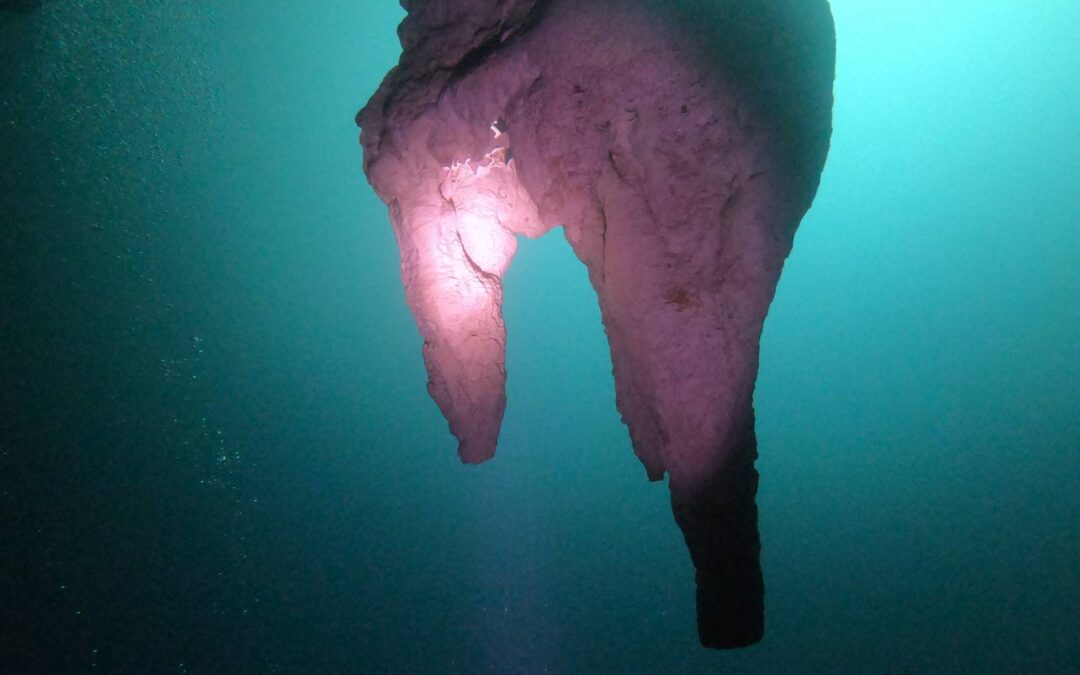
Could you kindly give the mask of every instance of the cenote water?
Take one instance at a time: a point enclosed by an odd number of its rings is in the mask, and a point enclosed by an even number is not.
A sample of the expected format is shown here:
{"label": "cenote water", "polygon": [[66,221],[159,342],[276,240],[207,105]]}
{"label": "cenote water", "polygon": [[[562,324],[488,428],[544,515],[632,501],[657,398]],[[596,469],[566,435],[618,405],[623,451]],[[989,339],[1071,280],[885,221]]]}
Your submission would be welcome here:
{"label": "cenote water", "polygon": [[388,212],[364,179],[354,116],[401,53],[394,29],[405,13],[393,0],[237,1],[146,0],[7,2],[0,16],[0,673],[1059,673],[1080,671],[1080,51],[1080,5],[1070,0],[833,1],[838,53],[833,144],[816,202],[802,223],[765,327],[756,399],[761,481],[758,497],[767,615],[765,641],[745,650],[701,649],[694,626],[694,575],[663,484],[649,483],[615,409],[610,356],[587,273],[559,232],[522,245],[505,277],[509,404],[495,460],[465,467],[426,386],[420,336],[406,305]]}

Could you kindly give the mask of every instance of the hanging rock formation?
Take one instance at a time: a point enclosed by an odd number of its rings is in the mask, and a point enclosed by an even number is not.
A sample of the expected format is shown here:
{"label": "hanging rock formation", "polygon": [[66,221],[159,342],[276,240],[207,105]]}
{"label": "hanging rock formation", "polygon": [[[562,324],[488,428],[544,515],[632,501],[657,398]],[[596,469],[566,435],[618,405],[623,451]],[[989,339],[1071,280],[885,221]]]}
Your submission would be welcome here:
{"label": "hanging rock formation", "polygon": [[699,638],[704,646],[720,648],[746,646],[762,639],[764,617],[757,523],[753,395],[762,325],[798,224],[815,195],[830,139],[834,50],[833,19],[824,0],[402,0],[408,15],[398,30],[404,54],[358,117],[367,178],[388,207],[400,250],[406,295],[423,337],[430,393],[449,422],[463,462],[479,463],[493,456],[505,405],[505,347],[501,278],[515,251],[517,234],[536,237],[561,224],[577,256],[587,265],[610,344],[618,407],[650,480],[668,475],[673,509],[696,567]]}

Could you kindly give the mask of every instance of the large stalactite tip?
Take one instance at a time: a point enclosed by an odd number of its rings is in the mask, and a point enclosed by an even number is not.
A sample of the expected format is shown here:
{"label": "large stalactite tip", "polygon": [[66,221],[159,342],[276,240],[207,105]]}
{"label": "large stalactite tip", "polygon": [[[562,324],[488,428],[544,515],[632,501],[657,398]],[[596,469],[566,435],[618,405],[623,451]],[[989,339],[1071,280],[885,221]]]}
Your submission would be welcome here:
{"label": "large stalactite tip", "polygon": [[705,647],[724,648],[752,645],[764,635],[764,607],[755,498],[758,482],[753,402],[761,329],[797,226],[814,198],[829,145],[834,64],[834,29],[827,0],[412,0],[400,31],[402,58],[358,116],[367,179],[387,205],[400,250],[406,298],[419,326],[431,393],[458,440],[461,460],[473,464],[493,457],[505,406],[505,344],[501,278],[516,251],[516,235],[539,236],[558,224],[590,274],[609,340],[619,410],[650,480],[668,475],[672,506],[696,569],[699,638]]}

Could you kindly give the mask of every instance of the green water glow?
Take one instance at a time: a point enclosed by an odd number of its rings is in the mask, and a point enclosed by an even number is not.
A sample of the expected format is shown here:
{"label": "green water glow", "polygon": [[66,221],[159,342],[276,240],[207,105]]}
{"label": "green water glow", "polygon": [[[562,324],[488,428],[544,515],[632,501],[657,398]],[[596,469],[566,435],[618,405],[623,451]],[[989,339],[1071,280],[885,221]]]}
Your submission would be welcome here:
{"label": "green water glow", "polygon": [[757,397],[761,520],[769,627],[762,645],[735,653],[709,653],[695,644],[692,570],[661,485],[647,483],[616,412],[607,348],[587,274],[558,233],[523,243],[506,277],[509,403],[497,458],[482,467],[463,467],[425,384],[419,340],[399,284],[397,252],[385,209],[363,179],[353,117],[399,54],[394,29],[404,13],[390,0],[240,3],[47,1],[37,14],[0,14],[0,411],[0,536],[1,671],[134,672],[1065,672],[1080,665],[1080,347],[1080,160],[1080,50],[1074,41],[1080,5],[1069,1],[833,2],[839,45],[834,143],[817,201],[801,227],[765,329]]}

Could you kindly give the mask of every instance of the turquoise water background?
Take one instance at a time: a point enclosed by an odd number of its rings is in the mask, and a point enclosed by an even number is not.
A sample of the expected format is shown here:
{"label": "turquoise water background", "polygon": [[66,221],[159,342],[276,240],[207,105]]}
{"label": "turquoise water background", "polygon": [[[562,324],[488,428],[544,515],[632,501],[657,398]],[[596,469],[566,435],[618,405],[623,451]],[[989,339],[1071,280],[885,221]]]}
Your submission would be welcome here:
{"label": "turquoise water background", "polygon": [[610,359],[587,273],[558,233],[523,243],[505,279],[509,403],[496,460],[477,468],[459,465],[446,425],[426,393],[420,341],[400,288],[396,246],[385,208],[364,181],[353,117],[400,54],[394,30],[404,13],[392,0],[221,2],[48,0],[36,13],[0,13],[0,486],[0,672],[258,673],[1077,672],[1080,667],[1080,135],[1080,4],[1063,0],[833,1],[838,47],[834,141],[817,201],[802,225],[766,325],[757,395],[761,523],[767,611],[766,641],[737,653],[704,651],[696,644],[692,568],[662,485],[648,483],[615,411]]}

